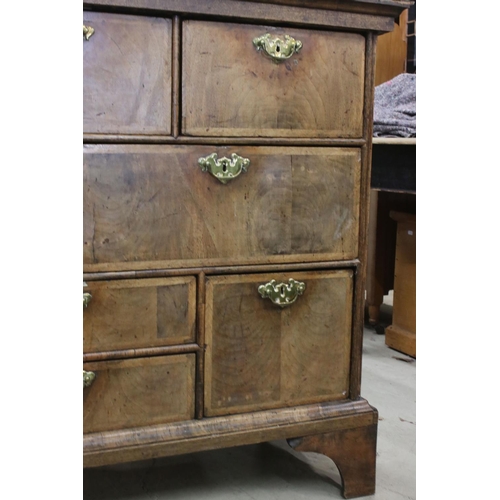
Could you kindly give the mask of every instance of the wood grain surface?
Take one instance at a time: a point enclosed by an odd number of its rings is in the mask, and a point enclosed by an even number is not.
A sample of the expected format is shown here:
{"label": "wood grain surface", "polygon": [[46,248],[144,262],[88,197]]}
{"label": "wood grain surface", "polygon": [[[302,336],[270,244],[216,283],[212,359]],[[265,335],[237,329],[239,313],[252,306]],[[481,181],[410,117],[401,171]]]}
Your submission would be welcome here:
{"label": "wood grain surface", "polygon": [[84,25],[89,25],[96,30],[88,41],[83,40],[83,133],[146,134],[170,134],[171,126],[171,90],[172,24],[169,19],[94,12],[84,12],[83,19]]}
{"label": "wood grain surface", "polygon": [[[362,137],[364,55],[365,45],[364,37],[358,34],[329,32],[295,29],[283,29],[260,26],[194,21],[183,22],[182,128],[185,134],[201,136],[298,137]],[[287,61],[277,64],[254,47],[252,39],[267,33],[278,35],[288,34],[303,43],[303,48]]]}
{"label": "wood grain surface", "polygon": [[120,350],[162,346],[195,342],[196,292],[196,282],[194,277],[178,277],[140,280],[128,280],[93,282],[88,282],[85,291],[91,293],[92,300],[84,311],[84,353],[110,350]]}
{"label": "wood grain surface", "polygon": [[400,74],[406,72],[407,42],[407,33],[408,9],[401,13],[397,22],[395,22],[393,31],[379,36],[377,42],[377,52],[375,70],[375,85],[377,86],[385,82],[390,80]]}
{"label": "wood grain surface", "polygon": [[[207,346],[205,364],[205,414],[209,416],[220,415],[346,398],[348,393],[352,304],[352,271],[341,270],[333,272],[283,273],[208,277],[206,286],[205,341]],[[305,283],[306,289],[294,304],[282,309],[260,295],[257,288],[275,278],[277,282],[288,282],[289,277]]]}
{"label": "wood grain surface", "polygon": [[[338,463],[347,496],[373,493],[377,412],[360,396],[363,317],[376,36],[394,28],[394,19],[409,5],[407,0],[135,0],[85,0],[83,22],[96,30],[84,46],[84,275],[94,299],[84,313],[86,341],[92,345],[84,357],[84,370],[96,372],[95,382],[84,390],[84,467],[97,466],[287,438],[303,450],[324,453]],[[233,152],[250,159],[249,170],[225,185],[199,168],[198,158],[212,154],[229,157]],[[268,33],[291,35],[303,43],[301,51],[279,65],[254,48],[253,38]],[[257,287],[273,279],[284,282],[291,277],[306,284],[305,291],[291,307],[282,309],[260,297]]]}
{"label": "wood grain surface", "polygon": [[356,0],[347,0],[318,2],[314,0],[308,0],[306,7],[304,1],[296,0],[279,2],[286,5],[276,5],[276,1],[260,0],[253,2],[229,0],[92,0],[83,2],[84,8],[102,8],[106,9],[123,8],[155,15],[162,12],[169,16],[173,13],[185,14],[219,20],[221,18],[239,21],[245,20],[252,22],[258,21],[273,25],[279,25],[283,23],[295,25],[307,24],[314,27],[365,30],[372,30],[376,32],[387,32],[393,29],[395,17],[399,16],[402,9],[410,5],[408,1],[370,0],[363,2]]}
{"label": "wood grain surface", "polygon": [[416,332],[416,215],[414,214],[391,211],[389,216],[397,222],[396,252],[395,259],[394,284],[393,315],[393,322],[403,329],[412,332]]}
{"label": "wood grain surface", "polygon": [[372,147],[374,92],[374,81],[377,35],[369,32],[366,37],[366,70],[364,96],[365,106],[363,114],[363,123],[364,135],[367,140],[366,144],[361,148],[362,168],[360,185],[361,201],[359,224],[359,252],[358,256],[360,263],[356,270],[354,292],[353,333],[352,345],[351,366],[350,397],[354,399],[360,397],[363,348],[364,314],[368,244],[368,232]]}
{"label": "wood grain surface", "polygon": [[84,363],[85,362],[118,359],[122,359],[142,357],[148,357],[180,354],[189,353],[199,353],[202,349],[198,344],[192,343],[188,343],[186,344],[179,344],[170,346],[166,346],[143,348],[136,348],[120,350],[105,351],[84,353],[83,358]]}
{"label": "wood grain surface", "polygon": [[362,398],[355,401],[343,401],[323,403],[219,417],[136,428],[86,434],[83,439],[84,457],[84,466],[96,466],[127,461],[173,455],[211,449],[303,436],[370,425],[377,423],[377,412]]}
{"label": "wood grain surface", "polygon": [[338,467],[342,480],[342,491],[344,498],[352,498],[374,494],[376,485],[376,450],[378,421],[374,418],[374,424],[352,428],[337,429],[333,432],[309,436],[299,439],[288,441],[296,451],[321,453],[331,458]]}
{"label": "wood grain surface", "polygon": [[391,211],[389,216],[397,222],[397,232],[394,277],[394,291],[392,324],[385,329],[385,343],[390,347],[411,356],[416,358],[416,215],[402,212]]}
{"label": "wood grain surface", "polygon": [[83,424],[84,433],[90,433],[186,420],[194,418],[195,376],[195,354],[184,354],[182,355],[84,363],[83,370],[95,372],[96,376],[92,386],[83,389],[83,407],[84,411]]}
{"label": "wood grain surface", "polygon": [[358,258],[353,260],[327,261],[308,263],[295,263],[279,265],[251,265],[229,266],[220,266],[179,269],[148,269],[129,271],[83,273],[84,280],[99,281],[129,279],[136,279],[160,277],[182,276],[203,273],[207,275],[217,275],[266,272],[277,270],[297,271],[310,270],[329,270],[341,268],[347,268],[356,269],[360,264]]}
{"label": "wood grain surface", "polygon": [[360,147],[366,144],[365,139],[361,138],[350,139],[342,138],[305,138],[283,137],[279,138],[263,137],[246,137],[242,138],[232,137],[193,137],[184,135],[176,137],[163,135],[111,134],[83,134],[83,142],[86,144],[105,144],[109,143],[116,144],[194,144],[212,144],[216,146],[232,145],[281,146],[313,146],[334,147],[338,146],[343,147]]}
{"label": "wood grain surface", "polygon": [[[84,147],[84,264],[86,272],[169,267],[194,267],[198,265],[221,265],[297,262],[325,260],[351,259],[357,256],[359,204],[360,150],[352,148],[306,148],[174,146],[88,145]],[[214,152],[228,157],[234,152],[250,159],[250,168],[225,186],[198,166],[198,158]]]}

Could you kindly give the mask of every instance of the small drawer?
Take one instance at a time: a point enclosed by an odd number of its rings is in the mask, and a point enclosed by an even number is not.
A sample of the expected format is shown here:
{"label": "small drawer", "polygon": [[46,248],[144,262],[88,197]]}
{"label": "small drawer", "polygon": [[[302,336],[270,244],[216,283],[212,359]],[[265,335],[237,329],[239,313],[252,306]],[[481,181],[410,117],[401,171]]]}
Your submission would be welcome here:
{"label": "small drawer", "polygon": [[168,278],[87,282],[83,294],[89,294],[84,312],[84,353],[137,348],[155,347],[195,342],[196,290],[196,281],[194,277]]}
{"label": "small drawer", "polygon": [[[183,24],[182,125],[184,134],[197,136],[260,137],[300,137],[353,138],[362,136],[365,58],[365,39],[361,34],[307,30],[238,24],[195,21],[187,21]],[[277,63],[272,57],[281,47],[281,55],[294,44],[285,37],[292,37],[299,50]],[[275,51],[266,52],[265,46],[272,46]]]}
{"label": "small drawer", "polygon": [[83,133],[122,134],[170,134],[171,124],[171,59],[172,33],[171,20],[167,19],[95,12],[83,12],[83,25],[94,30],[89,38],[83,37]]}
{"label": "small drawer", "polygon": [[83,405],[84,414],[83,421],[83,433],[88,433],[144,426],[194,419],[195,393],[195,354],[179,355],[87,363],[83,365],[84,372],[91,373],[87,387],[84,374]]}
{"label": "small drawer", "polygon": [[353,286],[353,274],[350,269],[329,272],[281,273],[254,275],[217,276],[207,278],[205,332],[207,348],[205,362],[205,416],[214,416],[343,399],[348,397],[350,365]]}
{"label": "small drawer", "polygon": [[[208,265],[255,264],[353,259],[358,255],[361,155],[358,148],[244,147],[129,145],[87,145],[84,156],[84,266],[89,271],[168,267],[194,267]],[[241,174],[230,179],[220,179],[210,174],[218,164],[220,168],[219,174],[241,167]],[[250,161],[243,171],[242,165],[245,160]]]}

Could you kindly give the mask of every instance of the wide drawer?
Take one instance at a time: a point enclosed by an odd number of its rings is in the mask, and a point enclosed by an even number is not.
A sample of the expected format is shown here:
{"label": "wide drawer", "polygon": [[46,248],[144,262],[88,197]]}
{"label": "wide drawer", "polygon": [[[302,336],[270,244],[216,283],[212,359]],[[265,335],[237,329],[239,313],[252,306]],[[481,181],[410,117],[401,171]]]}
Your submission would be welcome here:
{"label": "wide drawer", "polygon": [[148,134],[170,134],[171,124],[171,57],[172,35],[171,20],[167,19],[95,12],[83,12],[83,24],[93,29],[93,34],[87,39],[83,38],[83,133]]}
{"label": "wide drawer", "polygon": [[171,278],[88,282],[84,288],[88,304],[84,310],[83,348],[85,353],[136,348],[154,347],[195,342],[196,290],[196,281],[194,277],[177,277]]}
{"label": "wide drawer", "polygon": [[83,364],[83,370],[94,373],[95,377],[90,385],[83,388],[83,427],[84,433],[98,432],[110,430],[144,426],[186,420],[194,418],[195,372],[195,354],[180,355],[87,363]]}
{"label": "wide drawer", "polygon": [[[265,137],[362,137],[365,55],[365,38],[359,34],[237,24],[196,21],[187,21],[183,23],[182,78],[182,129],[185,134],[198,136]],[[300,50],[278,64],[262,50],[257,50],[258,38],[267,35],[273,48],[280,43],[277,37],[290,36],[302,44]],[[262,37],[260,45],[266,45]],[[282,52],[287,50],[282,43]]]}
{"label": "wide drawer", "polygon": [[[205,415],[213,416],[342,399],[348,397],[351,338],[353,281],[351,269],[330,272],[278,273],[254,275],[216,276],[207,278],[206,287],[205,340],[207,345],[205,363]],[[291,300],[296,296],[295,302],[283,307],[270,299],[283,300],[283,296]],[[290,285],[290,278],[299,284]]]}
{"label": "wide drawer", "polygon": [[[87,271],[167,267],[186,267],[200,265],[219,265],[351,259],[358,255],[361,156],[358,148],[237,147],[126,145],[87,145],[84,149],[84,266]],[[206,158],[215,152],[220,160],[235,153],[251,161],[247,170],[225,184],[199,166],[199,157]]]}

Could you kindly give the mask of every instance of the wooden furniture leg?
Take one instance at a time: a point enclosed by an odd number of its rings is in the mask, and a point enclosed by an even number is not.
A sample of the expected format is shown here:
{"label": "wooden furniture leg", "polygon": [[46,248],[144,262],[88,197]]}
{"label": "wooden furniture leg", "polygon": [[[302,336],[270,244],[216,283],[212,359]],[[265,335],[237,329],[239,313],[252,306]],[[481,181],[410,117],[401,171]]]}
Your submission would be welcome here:
{"label": "wooden furniture leg", "polygon": [[377,423],[366,426],[336,430],[333,432],[288,440],[288,444],[296,451],[305,452],[315,452],[327,456],[334,461],[338,468],[341,476],[343,485],[342,492],[344,498],[351,498],[375,494],[376,447],[377,433]]}
{"label": "wooden furniture leg", "polygon": [[390,211],[395,210],[412,214],[416,214],[416,196],[412,194],[371,190],[370,199],[370,220],[369,225],[368,248],[366,298],[366,303],[368,307],[369,323],[376,326],[379,322],[380,307],[383,302],[384,295],[394,288],[394,275],[397,223],[389,217]]}
{"label": "wooden furniture leg", "polygon": [[393,309],[392,324],[385,329],[385,342],[387,346],[416,358],[416,216],[402,212],[390,211],[391,218],[397,222],[397,234]]}
{"label": "wooden furniture leg", "polygon": [[370,202],[368,234],[367,278],[366,279],[366,285],[367,295],[366,300],[368,308],[368,312],[369,324],[373,325],[378,324],[380,312],[380,307],[383,302],[383,284],[380,279],[377,266],[378,262],[377,257],[377,227],[378,205],[378,191],[371,189],[370,196]]}

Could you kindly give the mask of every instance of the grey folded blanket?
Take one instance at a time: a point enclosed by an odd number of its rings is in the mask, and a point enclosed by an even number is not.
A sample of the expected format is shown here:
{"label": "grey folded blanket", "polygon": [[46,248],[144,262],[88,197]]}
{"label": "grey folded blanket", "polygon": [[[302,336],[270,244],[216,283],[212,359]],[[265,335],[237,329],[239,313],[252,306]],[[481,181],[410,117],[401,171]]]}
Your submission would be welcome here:
{"label": "grey folded blanket", "polygon": [[374,115],[373,137],[416,137],[416,74],[403,73],[375,88]]}

